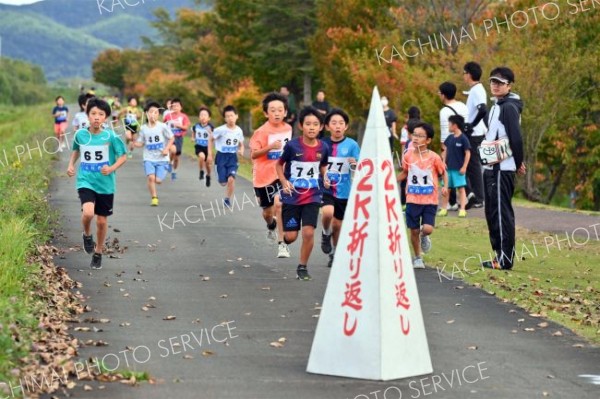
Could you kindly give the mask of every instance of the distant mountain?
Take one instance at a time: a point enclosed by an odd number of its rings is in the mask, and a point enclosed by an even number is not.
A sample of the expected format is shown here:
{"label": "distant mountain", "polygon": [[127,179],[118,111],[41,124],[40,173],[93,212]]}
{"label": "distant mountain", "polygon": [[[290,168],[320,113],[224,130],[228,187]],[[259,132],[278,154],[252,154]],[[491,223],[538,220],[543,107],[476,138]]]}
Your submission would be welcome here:
{"label": "distant mountain", "polygon": [[[139,48],[142,44],[141,35],[157,40],[157,33],[150,23],[154,20],[153,11],[161,6],[173,15],[177,9],[183,7],[197,8],[193,0],[103,0],[46,0],[35,4],[23,6],[0,5],[0,35],[2,39],[2,55],[17,59],[21,59],[40,65],[49,80],[72,77],[91,78],[91,63],[98,53],[107,48]],[[129,7],[126,3],[139,5]]]}

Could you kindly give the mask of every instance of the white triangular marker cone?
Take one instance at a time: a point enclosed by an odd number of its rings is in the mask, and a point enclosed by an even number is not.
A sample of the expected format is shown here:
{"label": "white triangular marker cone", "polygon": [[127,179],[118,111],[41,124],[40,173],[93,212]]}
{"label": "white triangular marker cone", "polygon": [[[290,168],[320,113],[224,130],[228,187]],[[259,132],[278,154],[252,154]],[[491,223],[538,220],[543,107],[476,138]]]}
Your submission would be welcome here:
{"label": "white triangular marker cone", "polygon": [[307,371],[313,373],[376,380],[392,380],[428,374],[433,371],[410,252],[409,245],[392,158],[387,137],[388,132],[378,91],[375,86],[373,94],[358,166],[355,174],[340,236],[309,358]]}

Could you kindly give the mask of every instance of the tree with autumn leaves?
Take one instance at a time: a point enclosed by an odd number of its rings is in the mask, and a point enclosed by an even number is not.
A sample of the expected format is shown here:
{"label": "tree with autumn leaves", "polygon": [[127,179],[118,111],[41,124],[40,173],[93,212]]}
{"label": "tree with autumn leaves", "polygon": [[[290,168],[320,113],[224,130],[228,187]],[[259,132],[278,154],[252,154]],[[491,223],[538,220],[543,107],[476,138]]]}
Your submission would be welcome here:
{"label": "tree with autumn leaves", "polygon": [[[463,91],[462,66],[468,61],[477,60],[484,69],[484,82],[491,68],[500,65],[510,66],[517,74],[514,89],[523,98],[525,105],[522,121],[528,171],[520,190],[529,199],[546,202],[576,191],[578,208],[600,209],[600,169],[595,167],[600,159],[598,125],[600,121],[599,59],[600,55],[600,9],[586,11],[563,5],[559,16],[541,14],[540,3],[533,0],[459,0],[423,2],[415,0],[314,0],[303,2],[288,0],[241,0],[236,2],[215,0],[211,10],[181,9],[173,20],[166,12],[158,12],[156,25],[163,39],[163,44],[148,43],[144,50],[108,50],[100,55],[94,64],[95,79],[128,92],[159,99],[175,95],[185,97],[191,106],[206,103],[223,106],[224,100],[238,102],[250,116],[254,110],[254,125],[261,123],[258,105],[262,94],[286,84],[297,94],[310,100],[313,83],[326,90],[329,102],[348,110],[355,120],[365,120],[372,87],[377,85],[401,118],[411,104],[419,106],[424,119],[437,125],[440,104],[436,94],[438,85],[445,80],[454,81]],[[437,47],[410,47],[419,54],[410,58],[399,49],[410,39],[425,42],[436,40]],[[489,25],[505,18],[510,22],[505,25]]]}

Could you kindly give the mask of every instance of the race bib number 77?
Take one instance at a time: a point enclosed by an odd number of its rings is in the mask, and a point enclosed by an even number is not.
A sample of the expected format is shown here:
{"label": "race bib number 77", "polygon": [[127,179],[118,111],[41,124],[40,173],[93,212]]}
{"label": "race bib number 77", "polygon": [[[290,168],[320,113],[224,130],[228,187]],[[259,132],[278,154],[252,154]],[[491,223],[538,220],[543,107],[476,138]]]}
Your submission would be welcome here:
{"label": "race bib number 77", "polygon": [[91,146],[93,145],[82,145],[80,148],[80,169],[84,171],[93,172],[100,172],[103,166],[109,165],[109,154],[107,145]]}

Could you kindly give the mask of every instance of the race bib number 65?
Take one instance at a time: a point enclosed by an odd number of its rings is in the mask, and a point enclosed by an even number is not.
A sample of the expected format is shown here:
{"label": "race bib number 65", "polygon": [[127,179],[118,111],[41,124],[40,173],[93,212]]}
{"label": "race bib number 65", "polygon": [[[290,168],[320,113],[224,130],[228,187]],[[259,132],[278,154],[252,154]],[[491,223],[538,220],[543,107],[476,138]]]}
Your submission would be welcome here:
{"label": "race bib number 65", "polygon": [[103,166],[109,165],[109,157],[108,146],[104,145],[95,146],[87,145],[80,147],[80,169],[84,171],[95,172],[100,172]]}

